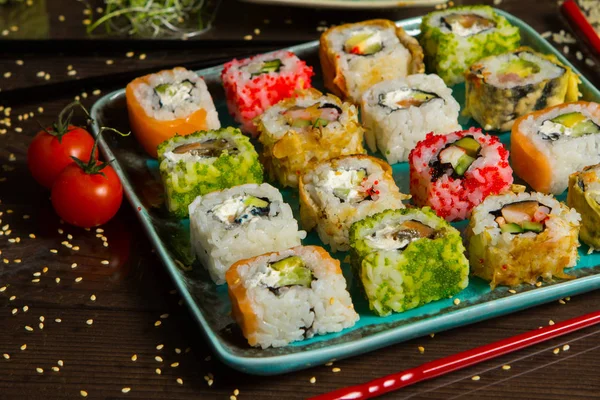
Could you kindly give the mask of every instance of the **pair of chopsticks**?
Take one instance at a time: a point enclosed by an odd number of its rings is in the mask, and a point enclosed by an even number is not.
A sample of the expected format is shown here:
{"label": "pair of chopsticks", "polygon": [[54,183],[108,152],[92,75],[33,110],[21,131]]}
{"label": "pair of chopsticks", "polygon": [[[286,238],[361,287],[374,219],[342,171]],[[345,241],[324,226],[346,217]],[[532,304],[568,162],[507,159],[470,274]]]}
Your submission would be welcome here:
{"label": "pair of chopsticks", "polygon": [[589,22],[575,0],[566,0],[561,6],[561,11],[577,35],[582,39],[588,43],[591,48],[595,51],[596,55],[600,55],[600,37]]}
{"label": "pair of chopsticks", "polygon": [[315,400],[369,399],[425,380],[430,379],[483,362],[554,338],[594,325],[600,323],[600,311],[596,311],[575,318],[521,334],[489,344],[426,363],[414,368],[406,370],[373,380],[367,383],[344,388],[311,398]]}

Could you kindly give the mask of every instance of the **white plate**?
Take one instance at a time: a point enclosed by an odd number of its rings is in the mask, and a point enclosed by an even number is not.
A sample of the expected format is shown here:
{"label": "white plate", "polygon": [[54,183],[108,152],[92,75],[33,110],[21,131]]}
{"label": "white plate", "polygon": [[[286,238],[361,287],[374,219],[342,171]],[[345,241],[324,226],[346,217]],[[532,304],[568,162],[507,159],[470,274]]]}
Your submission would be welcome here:
{"label": "white plate", "polygon": [[430,6],[445,3],[445,0],[363,0],[241,0],[243,1],[265,5],[271,5],[292,6],[312,8],[336,8],[359,9],[396,8],[418,6]]}

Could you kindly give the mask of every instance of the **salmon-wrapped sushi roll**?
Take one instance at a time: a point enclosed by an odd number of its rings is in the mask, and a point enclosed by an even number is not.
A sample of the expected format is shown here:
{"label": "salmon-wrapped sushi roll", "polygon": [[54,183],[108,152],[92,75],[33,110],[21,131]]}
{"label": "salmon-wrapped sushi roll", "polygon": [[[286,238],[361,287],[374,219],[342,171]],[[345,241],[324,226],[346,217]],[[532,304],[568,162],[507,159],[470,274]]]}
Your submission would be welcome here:
{"label": "salmon-wrapped sushi roll", "polygon": [[323,73],[325,87],[332,92],[346,100],[358,104],[364,91],[373,85],[384,80],[403,78],[409,75],[424,72],[423,51],[417,40],[405,32],[401,27],[397,27],[391,20],[377,19],[356,23],[340,25],[329,29],[322,34],[320,41],[319,55]]}
{"label": "salmon-wrapped sushi roll", "polygon": [[292,342],[332,332],[338,332],[355,324],[359,317],[355,311],[338,260],[333,259],[323,248],[316,246],[301,246],[286,250],[266,254],[256,257],[239,261],[231,266],[226,275],[233,316],[240,326],[243,334],[251,346],[259,346],[263,348],[284,346]]}
{"label": "salmon-wrapped sushi roll", "polygon": [[563,269],[575,266],[578,258],[578,238],[581,216],[575,209],[571,209],[551,196],[540,193],[517,193],[509,192],[502,195],[490,196],[474,209],[466,235],[469,244],[468,251],[473,274],[489,281],[492,288],[498,285],[516,286],[522,283],[535,284],[539,277],[549,281],[554,277],[567,279],[571,278]]}
{"label": "salmon-wrapped sushi roll", "polygon": [[195,73],[179,66],[171,70],[167,70],[137,78],[127,85],[126,92],[126,101],[131,129],[136,138],[148,154],[156,158],[158,145],[176,135],[186,135],[197,131],[217,129],[221,127],[217,112],[204,80]]}
{"label": "salmon-wrapped sushi roll", "polygon": [[523,116],[516,121],[511,132],[511,163],[516,174],[530,185],[536,191],[547,193],[560,194],[567,188],[569,175],[576,172],[589,165],[600,163],[600,104],[589,102],[577,102],[555,106]]}

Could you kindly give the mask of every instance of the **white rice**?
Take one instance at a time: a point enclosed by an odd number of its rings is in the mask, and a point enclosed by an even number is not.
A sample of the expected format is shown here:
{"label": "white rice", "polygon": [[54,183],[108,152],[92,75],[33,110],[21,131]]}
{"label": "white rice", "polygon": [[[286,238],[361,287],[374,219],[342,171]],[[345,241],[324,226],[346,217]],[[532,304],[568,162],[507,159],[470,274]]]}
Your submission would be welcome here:
{"label": "white rice", "polygon": [[[448,88],[440,77],[434,74],[415,74],[402,79],[383,81],[373,86],[363,94],[361,105],[361,115],[366,131],[366,141],[372,151],[380,150],[390,164],[407,161],[410,152],[420,140],[424,139],[427,133],[445,134],[461,130],[458,120],[460,105],[452,96],[452,90]],[[440,98],[431,100],[419,106],[413,106],[403,109],[393,110],[380,104],[379,99],[381,95],[404,88],[415,89],[435,94]]]}
{"label": "white rice", "polygon": [[[164,121],[185,118],[200,109],[204,109],[206,113],[207,130],[220,128],[220,124],[214,104],[204,80],[195,73],[184,68],[178,67],[171,70],[163,70],[158,73],[149,75],[147,83],[140,83],[135,85],[134,90],[134,94],[136,99],[143,108],[147,115],[158,120]],[[161,107],[159,98],[154,89],[159,85],[165,84],[179,83],[188,80],[194,84],[189,96],[178,100],[175,104],[165,105]]]}
{"label": "white rice", "polygon": [[[362,93],[373,84],[382,80],[404,77],[408,75],[412,57],[409,51],[399,40],[394,27],[384,28],[374,25],[365,26],[357,25],[340,32],[335,30],[326,36],[328,45],[338,56],[337,60],[345,80],[350,98],[359,103]],[[347,53],[344,49],[345,42],[354,34],[365,31],[374,32],[380,35],[383,48],[377,53],[370,55],[359,55]]]}
{"label": "white rice", "polygon": [[501,195],[489,196],[478,206],[473,210],[472,217],[472,227],[474,236],[486,232],[491,238],[492,244],[501,247],[509,247],[513,239],[518,236],[531,235],[536,235],[532,232],[516,235],[507,232],[503,234],[498,224],[495,221],[495,217],[491,212],[501,209],[503,206],[517,202],[534,200],[547,207],[551,210],[548,218],[545,223],[547,229],[550,234],[550,241],[559,239],[569,234],[573,227],[578,227],[581,220],[580,214],[574,209],[570,208],[556,200],[552,195],[548,195],[536,192],[529,193],[525,192],[516,194],[511,192]]}
{"label": "white rice", "polygon": [[[269,252],[281,250],[300,245],[301,241],[306,235],[305,231],[298,230],[298,223],[293,217],[290,206],[284,202],[279,190],[266,183],[261,185],[247,184],[197,197],[189,207],[191,239],[192,247],[197,257],[209,272],[213,281],[218,284],[225,283],[225,274],[228,268],[236,261]],[[268,216],[255,218],[238,225],[228,225],[222,222],[210,211],[227,200],[240,195],[248,195],[270,199],[270,208]]]}
{"label": "white rice", "polygon": [[557,141],[544,140],[538,132],[544,121],[552,119],[560,115],[572,112],[579,112],[600,126],[600,105],[596,103],[585,105],[575,103],[564,107],[556,107],[536,118],[532,115],[520,121],[519,125],[512,128],[522,132],[541,153],[546,157],[553,171],[550,192],[554,194],[560,194],[567,189],[569,175],[582,169],[586,166],[600,163],[600,134],[591,134],[578,137],[561,136]]}
{"label": "white rice", "polygon": [[[302,220],[304,229],[310,229],[316,222],[316,228],[320,238],[323,242],[330,245],[333,252],[349,250],[349,229],[353,223],[366,217],[388,209],[399,209],[404,208],[402,201],[406,196],[400,193],[391,175],[386,173],[379,164],[369,157],[365,156],[346,156],[318,164],[315,168],[303,176],[303,191],[307,195],[308,205],[301,201],[301,216],[306,212],[302,208],[311,207],[318,217],[311,227],[304,226],[306,221]],[[328,175],[334,170],[360,170],[365,169],[367,173],[367,178],[362,185],[366,187],[372,187],[380,192],[376,195],[372,195],[370,200],[364,200],[358,203],[344,202],[333,193],[332,187],[328,185]]]}
{"label": "white rice", "polygon": [[[354,310],[351,298],[346,289],[346,282],[339,268],[339,264],[332,259],[323,259],[311,246],[291,248],[278,253],[262,256],[245,265],[238,267],[238,272],[258,321],[258,328],[256,334],[256,341],[263,348],[284,346],[292,342],[331,332],[338,332],[355,324],[359,317]],[[273,294],[260,280],[268,273],[269,264],[291,256],[300,256],[315,278],[309,287],[295,286],[280,289],[279,295]],[[333,272],[337,265],[338,273]]]}

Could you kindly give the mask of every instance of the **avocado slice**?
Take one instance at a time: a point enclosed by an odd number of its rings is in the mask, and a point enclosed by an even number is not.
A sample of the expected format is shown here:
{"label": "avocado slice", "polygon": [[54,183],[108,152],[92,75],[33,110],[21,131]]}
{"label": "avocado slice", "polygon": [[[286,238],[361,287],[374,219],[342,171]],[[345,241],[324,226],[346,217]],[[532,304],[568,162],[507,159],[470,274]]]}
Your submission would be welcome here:
{"label": "avocado slice", "polygon": [[522,225],[523,231],[529,231],[539,233],[543,231],[544,227],[542,223],[538,222],[524,222]]}
{"label": "avocado slice", "polygon": [[563,114],[551,119],[552,122],[557,123],[563,125],[568,128],[572,128],[576,125],[587,119],[582,113],[576,112],[567,113]]}
{"label": "avocado slice", "polygon": [[362,169],[361,169],[356,172],[356,180],[352,182],[357,185],[361,183],[366,176],[367,175],[366,170]]}
{"label": "avocado slice", "polygon": [[301,128],[309,127],[311,125],[311,121],[310,120],[300,119],[295,119],[292,123],[291,125],[292,127]]}
{"label": "avocado slice", "polygon": [[383,46],[380,40],[374,41],[370,39],[376,34],[368,31],[363,33],[358,33],[350,37],[344,44],[344,48],[347,53],[363,55],[370,55],[375,53],[381,50]]}
{"label": "avocado slice", "polygon": [[501,226],[501,231],[504,233],[521,233],[523,232],[523,228],[517,224],[513,223],[507,223]]}
{"label": "avocado slice", "polygon": [[521,58],[517,58],[509,61],[503,65],[499,72],[501,75],[515,74],[521,78],[524,78],[536,73],[540,72],[541,69],[540,66],[533,62]]}
{"label": "avocado slice", "polygon": [[280,273],[279,280],[277,284],[279,287],[297,285],[306,287],[310,287],[313,277],[312,271],[306,267],[301,257],[297,256],[292,256],[271,264],[270,267],[274,270]]}
{"label": "avocado slice", "polygon": [[166,92],[169,88],[172,85],[168,83],[164,83],[164,84],[157,85],[154,89],[157,93],[162,94],[166,93]]}
{"label": "avocado slice", "polygon": [[317,118],[313,124],[313,128],[325,127],[328,125],[329,121],[325,119],[321,118]]}
{"label": "avocado slice", "polygon": [[264,208],[268,206],[269,204],[268,202],[259,198],[252,196],[248,196],[244,201],[244,205],[249,206],[253,206],[257,208]]}
{"label": "avocado slice", "polygon": [[277,59],[266,61],[263,62],[259,71],[251,74],[252,77],[267,73],[274,72],[279,72],[280,68],[281,68],[282,64],[281,60]]}
{"label": "avocado slice", "polygon": [[462,176],[468,169],[475,160],[476,159],[466,154],[462,155],[464,156],[461,156],[455,166],[453,166],[454,170],[458,175]]}
{"label": "avocado slice", "polygon": [[454,145],[459,147],[465,150],[470,157],[476,157],[478,153],[481,148],[481,146],[478,141],[471,137],[464,137],[453,143]]}
{"label": "avocado slice", "polygon": [[348,195],[349,197],[350,191],[351,189],[340,188],[336,188],[334,189],[333,190],[333,194],[337,197],[343,200],[347,199]]}

